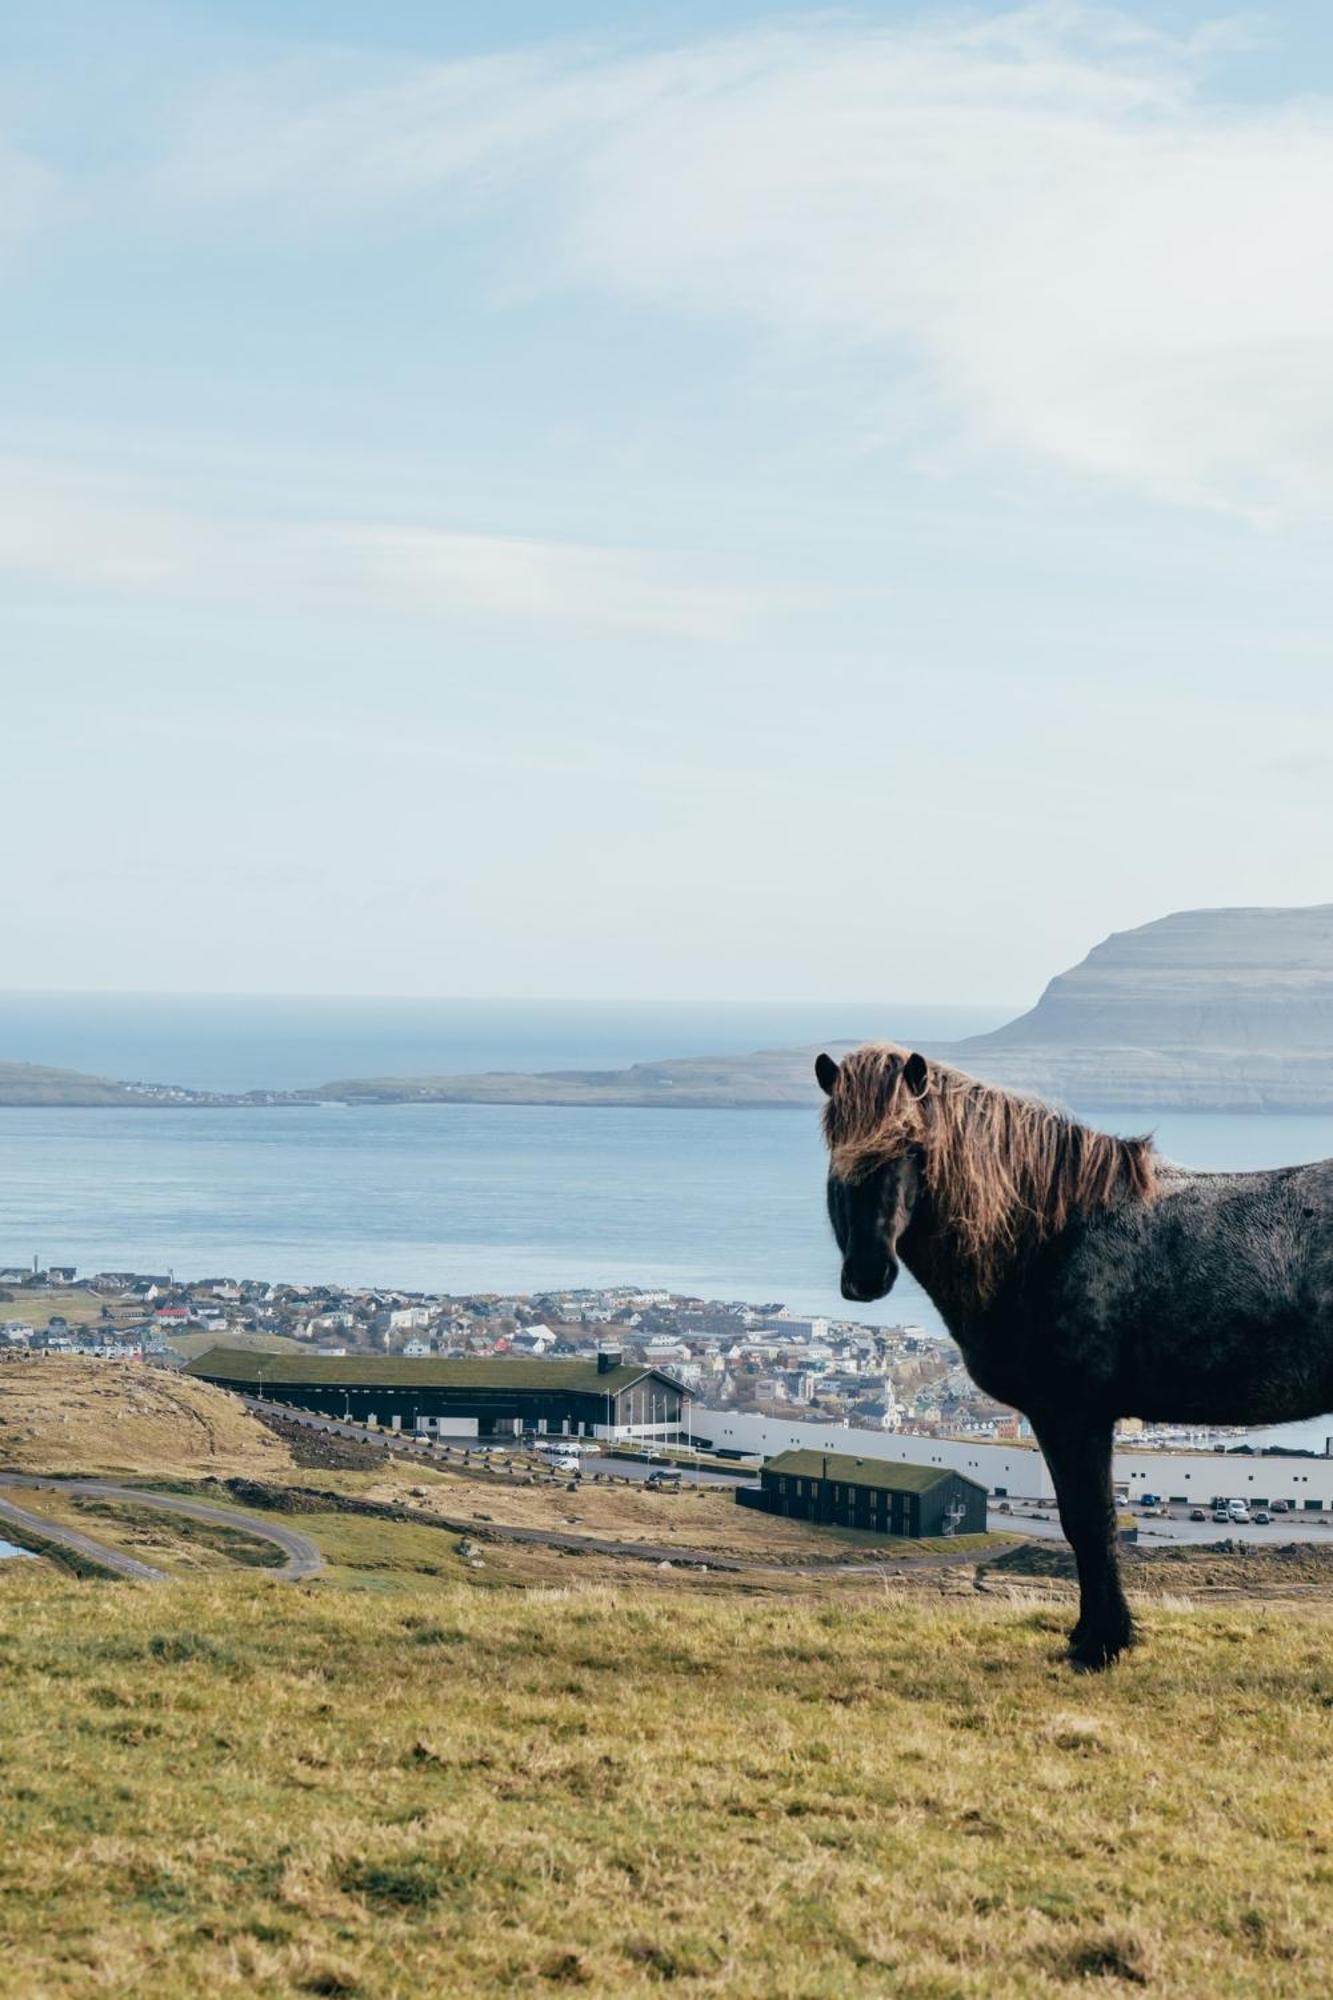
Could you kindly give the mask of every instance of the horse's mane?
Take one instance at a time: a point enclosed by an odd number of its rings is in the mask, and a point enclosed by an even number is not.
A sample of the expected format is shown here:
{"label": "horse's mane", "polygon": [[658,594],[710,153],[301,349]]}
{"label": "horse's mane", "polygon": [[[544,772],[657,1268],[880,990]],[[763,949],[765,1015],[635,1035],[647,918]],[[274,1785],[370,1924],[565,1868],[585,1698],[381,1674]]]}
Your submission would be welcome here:
{"label": "horse's mane", "polygon": [[1090,1129],[1045,1103],[1005,1091],[932,1060],[925,1064],[925,1080],[918,1096],[903,1078],[908,1052],[892,1044],[867,1044],[843,1059],[824,1111],[824,1130],[835,1175],[854,1182],[914,1145],[923,1151],[925,1182],[943,1224],[960,1239],[983,1298],[993,1292],[1004,1271],[1078,1217],[1131,1202],[1149,1203],[1156,1193],[1158,1158],[1150,1138],[1119,1138]]}

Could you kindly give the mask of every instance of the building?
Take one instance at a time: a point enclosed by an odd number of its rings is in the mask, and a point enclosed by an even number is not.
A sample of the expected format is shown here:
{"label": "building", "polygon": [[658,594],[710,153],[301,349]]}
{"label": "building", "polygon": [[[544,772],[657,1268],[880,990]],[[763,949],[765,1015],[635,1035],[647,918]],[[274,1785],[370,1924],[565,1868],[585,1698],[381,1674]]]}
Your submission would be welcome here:
{"label": "building", "polygon": [[[993,1497],[1054,1502],[1054,1480],[1038,1447],[1022,1440],[989,1444],[970,1439],[914,1435],[699,1408],[693,1412],[694,1440],[724,1454],[765,1458],[790,1449],[855,1449],[862,1455],[895,1462],[917,1461],[954,1470],[980,1483]],[[1333,1511],[1333,1455],[1243,1448],[1230,1451],[1115,1449],[1112,1475],[1117,1499],[1138,1505],[1148,1492],[1178,1504],[1211,1505],[1219,1498],[1244,1497],[1255,1507],[1283,1498],[1297,1512]]]}
{"label": "building", "polygon": [[737,1488],[737,1502],[796,1518],[912,1538],[986,1532],[986,1491],[979,1483],[950,1469],[814,1450],[789,1450],[768,1461],[760,1472],[760,1490]]}
{"label": "building", "polygon": [[420,1359],[393,1355],[326,1356],[284,1352],[279,1354],[216,1347],[190,1364],[189,1373],[240,1393],[261,1394],[267,1400],[388,1427],[423,1431],[474,1423],[478,1437],[514,1436],[523,1432],[615,1439],[681,1440],[689,1435],[690,1398],[683,1385],[661,1371],[622,1361],[620,1350],[604,1350],[589,1361],[513,1356]]}

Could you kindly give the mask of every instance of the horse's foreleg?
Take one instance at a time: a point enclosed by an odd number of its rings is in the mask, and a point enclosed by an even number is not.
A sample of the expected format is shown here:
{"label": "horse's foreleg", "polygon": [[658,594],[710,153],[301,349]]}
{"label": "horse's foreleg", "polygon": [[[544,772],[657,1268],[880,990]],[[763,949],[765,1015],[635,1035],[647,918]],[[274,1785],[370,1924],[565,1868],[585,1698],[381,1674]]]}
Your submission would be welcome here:
{"label": "horse's foreleg", "polygon": [[1080,1614],[1069,1640],[1071,1661],[1082,1669],[1103,1669],[1134,1641],[1134,1626],[1120,1580],[1111,1469],[1113,1423],[1074,1415],[1034,1420],[1036,1434],[1053,1476],[1061,1522],[1076,1559],[1080,1588]]}

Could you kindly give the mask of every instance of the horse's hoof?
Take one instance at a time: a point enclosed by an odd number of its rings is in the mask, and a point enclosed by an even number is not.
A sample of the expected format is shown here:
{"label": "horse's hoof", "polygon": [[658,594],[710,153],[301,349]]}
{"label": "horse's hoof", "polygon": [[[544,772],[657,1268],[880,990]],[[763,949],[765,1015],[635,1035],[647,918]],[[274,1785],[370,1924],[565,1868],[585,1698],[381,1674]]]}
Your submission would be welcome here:
{"label": "horse's hoof", "polygon": [[1122,1653],[1135,1643],[1136,1637],[1132,1626],[1121,1630],[1112,1632],[1080,1631],[1077,1627],[1070,1637],[1068,1656],[1070,1664],[1075,1671],[1088,1673],[1104,1671],[1115,1663]]}

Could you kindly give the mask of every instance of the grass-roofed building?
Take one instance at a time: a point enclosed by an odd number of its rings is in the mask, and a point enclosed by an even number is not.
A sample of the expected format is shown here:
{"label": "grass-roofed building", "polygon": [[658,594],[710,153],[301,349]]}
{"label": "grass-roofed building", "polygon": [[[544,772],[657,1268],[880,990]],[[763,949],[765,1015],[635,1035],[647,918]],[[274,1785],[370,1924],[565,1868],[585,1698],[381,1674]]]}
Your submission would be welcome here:
{"label": "grass-roofed building", "polygon": [[793,1449],[774,1456],[761,1469],[759,1490],[737,1488],[737,1502],[797,1518],[909,1538],[986,1532],[986,1488],[952,1469],[807,1449]]}
{"label": "grass-roofed building", "polygon": [[326,1356],[288,1352],[273,1354],[219,1346],[193,1360],[187,1372],[234,1391],[338,1417],[424,1432],[474,1423],[479,1438],[509,1436],[524,1432],[615,1439],[680,1440],[688,1433],[689,1395],[680,1383],[657,1369],[625,1363],[618,1351],[604,1351],[591,1361],[515,1357],[414,1359],[391,1355]]}

